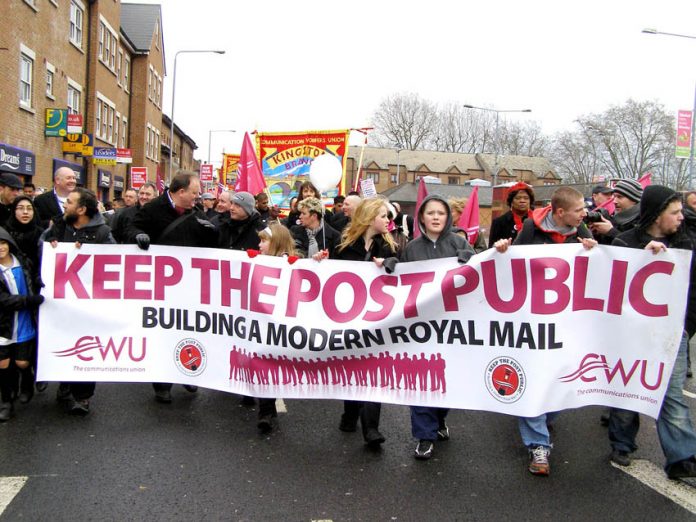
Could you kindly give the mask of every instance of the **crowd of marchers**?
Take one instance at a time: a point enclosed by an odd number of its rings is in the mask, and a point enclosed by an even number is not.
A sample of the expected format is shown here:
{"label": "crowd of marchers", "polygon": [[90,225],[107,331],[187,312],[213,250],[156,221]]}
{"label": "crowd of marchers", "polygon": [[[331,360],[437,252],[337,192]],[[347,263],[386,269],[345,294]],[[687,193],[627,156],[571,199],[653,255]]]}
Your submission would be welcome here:
{"label": "crowd of marchers", "polygon": [[[416,209],[415,218],[402,213],[398,204],[380,196],[364,199],[356,192],[334,198],[332,210],[325,208],[320,192],[308,181],[301,184],[285,218],[269,201],[269,194],[223,191],[216,197],[201,190],[199,177],[189,173],[177,173],[161,195],[152,182],[126,191],[120,208],[106,210],[91,191],[77,186],[74,171],[62,167],[54,173],[54,188],[38,196],[14,174],[0,173],[0,403],[0,423],[12,419],[17,401],[26,406],[37,392],[45,392],[48,383],[36,382],[37,318],[42,303],[40,269],[42,249],[54,247],[59,243],[135,244],[145,250],[154,245],[219,248],[247,251],[251,258],[261,255],[310,258],[326,264],[335,259],[373,263],[390,273],[397,263],[455,257],[462,264],[487,247],[504,256],[511,245],[579,243],[588,250],[599,244],[650,250],[656,256],[667,249],[695,249],[696,241],[696,193],[683,195],[665,186],[651,185],[644,188],[637,181],[625,179],[612,186],[597,185],[594,189],[590,206],[576,189],[561,186],[553,193],[550,205],[536,209],[533,187],[519,182],[507,190],[508,211],[493,221],[487,246],[481,232],[472,246],[465,231],[455,226],[466,203],[465,199],[446,200],[436,195],[427,196]],[[692,266],[688,301],[678,354],[657,422],[657,432],[665,457],[665,471],[670,478],[696,477],[696,435],[682,389],[690,369],[688,340],[696,331],[696,268]],[[537,417],[517,419],[521,439],[529,454],[528,471],[537,476],[549,476],[552,444],[549,430],[560,412],[548,412]],[[450,439],[446,408],[410,406],[411,429],[416,442],[414,457],[423,461],[432,457],[436,443]],[[337,428],[348,433],[360,429],[367,448],[378,449],[386,440],[380,429],[381,403],[346,400]],[[634,412],[612,407],[601,419],[608,428],[612,462],[629,467],[641,418]],[[59,382],[56,394],[59,405],[72,415],[88,415],[96,386],[94,382]],[[277,422],[276,399],[242,397],[242,403],[253,408],[258,403],[258,429],[263,433],[272,432]],[[172,402],[171,383],[153,383],[155,401],[165,405]],[[253,378],[242,365],[238,378]],[[196,393],[197,387],[186,385],[187,392]]]}

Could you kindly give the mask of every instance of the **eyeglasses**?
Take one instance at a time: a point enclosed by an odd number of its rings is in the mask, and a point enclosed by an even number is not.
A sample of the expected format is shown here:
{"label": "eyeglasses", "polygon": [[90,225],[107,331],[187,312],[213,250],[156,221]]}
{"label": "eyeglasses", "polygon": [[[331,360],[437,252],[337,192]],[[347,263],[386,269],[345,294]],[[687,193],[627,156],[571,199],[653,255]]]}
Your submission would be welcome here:
{"label": "eyeglasses", "polygon": [[32,206],[17,206],[16,209],[17,211],[24,212],[33,212],[34,210]]}

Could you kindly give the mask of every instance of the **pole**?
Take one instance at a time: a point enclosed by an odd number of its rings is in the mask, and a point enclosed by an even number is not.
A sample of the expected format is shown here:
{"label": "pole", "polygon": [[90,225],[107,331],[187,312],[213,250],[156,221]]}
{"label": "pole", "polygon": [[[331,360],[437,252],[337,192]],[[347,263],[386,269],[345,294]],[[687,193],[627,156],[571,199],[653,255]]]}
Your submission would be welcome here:
{"label": "pole", "polygon": [[211,158],[211,148],[212,130],[209,130],[208,152],[207,159],[207,163],[210,164]]}
{"label": "pole", "polygon": [[401,149],[397,149],[397,180],[396,185],[400,184],[400,155]]}
{"label": "pole", "polygon": [[695,88],[693,109],[692,110],[692,115],[690,145],[690,150],[688,164],[688,169],[687,182],[686,186],[687,190],[691,190],[692,186],[694,171],[694,133],[696,129],[696,88]]}
{"label": "pole", "polygon": [[171,183],[173,165],[174,145],[174,119],[175,97],[176,78],[177,58],[181,51],[178,51],[175,55],[174,61],[174,65],[172,83],[172,94],[170,128],[170,151],[169,158],[168,181],[167,183],[168,187]]}
{"label": "pole", "polygon": [[495,149],[494,164],[493,183],[493,187],[497,186],[498,170],[498,165],[499,143],[499,117],[500,111],[495,111],[496,116],[495,133],[494,140],[495,138]]}

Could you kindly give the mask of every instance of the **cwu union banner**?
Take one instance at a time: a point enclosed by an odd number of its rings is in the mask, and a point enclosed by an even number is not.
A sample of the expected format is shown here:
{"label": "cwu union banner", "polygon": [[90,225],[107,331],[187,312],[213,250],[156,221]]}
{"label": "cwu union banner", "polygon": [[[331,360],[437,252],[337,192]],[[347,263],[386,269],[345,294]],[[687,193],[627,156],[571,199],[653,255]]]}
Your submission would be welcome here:
{"label": "cwu union banner", "polygon": [[332,130],[330,131],[313,131],[274,133],[256,133],[256,148],[262,170],[274,204],[285,210],[289,209],[290,200],[298,194],[298,189],[301,183],[309,180],[309,169],[312,159],[324,154],[331,154],[339,160],[343,169],[343,174],[339,192],[338,187],[324,193],[324,204],[332,205],[334,196],[345,193],[345,181],[347,150],[350,130]]}
{"label": "cwu union banner", "polygon": [[627,408],[656,418],[670,377],[682,332],[687,295],[691,252],[674,250],[656,255],[640,250],[599,246],[589,251],[574,245],[512,247],[504,255],[488,249],[461,266],[454,258],[399,264],[392,275],[368,262],[298,260],[290,265],[287,259],[225,250],[153,246],[147,252],[130,245],[81,245],[62,243],[55,248],[44,245],[42,272],[46,300],[40,309],[38,381],[173,382],[260,397],[347,399],[492,411],[523,416],[596,404]]}

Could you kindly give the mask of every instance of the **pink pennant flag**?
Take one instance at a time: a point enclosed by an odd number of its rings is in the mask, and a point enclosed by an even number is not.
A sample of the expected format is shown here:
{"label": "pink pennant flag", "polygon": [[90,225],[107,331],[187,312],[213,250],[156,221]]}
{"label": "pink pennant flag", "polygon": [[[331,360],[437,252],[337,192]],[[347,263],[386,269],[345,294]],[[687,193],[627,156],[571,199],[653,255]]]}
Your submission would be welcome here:
{"label": "pink pennant flag", "polygon": [[644,190],[647,186],[651,185],[651,179],[652,173],[648,172],[638,179],[638,184],[639,182]]}
{"label": "pink pennant flag", "polygon": [[415,206],[414,227],[414,239],[420,236],[420,228],[418,224],[418,216],[419,210],[423,200],[427,197],[428,194],[424,179],[425,178],[421,177],[418,187],[416,207]]}
{"label": "pink pennant flag", "polygon": [[466,231],[469,243],[473,246],[475,244],[479,231],[479,207],[478,186],[475,186],[472,191],[459,219],[457,226]]}
{"label": "pink pennant flag", "polygon": [[235,192],[240,192],[244,191],[255,195],[263,191],[266,187],[266,183],[257,159],[256,153],[250,138],[249,133],[245,134],[238,166],[236,183],[234,188]]}
{"label": "pink pennant flag", "polygon": [[609,214],[612,215],[616,212],[615,201],[614,196],[613,196],[601,204],[597,205],[595,209],[603,208],[606,209]]}
{"label": "pink pennant flag", "polygon": [[164,194],[163,193],[165,189],[165,184],[161,174],[161,170],[158,164],[156,175],[156,180],[157,188],[160,194]]}

